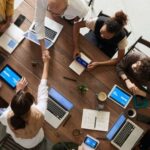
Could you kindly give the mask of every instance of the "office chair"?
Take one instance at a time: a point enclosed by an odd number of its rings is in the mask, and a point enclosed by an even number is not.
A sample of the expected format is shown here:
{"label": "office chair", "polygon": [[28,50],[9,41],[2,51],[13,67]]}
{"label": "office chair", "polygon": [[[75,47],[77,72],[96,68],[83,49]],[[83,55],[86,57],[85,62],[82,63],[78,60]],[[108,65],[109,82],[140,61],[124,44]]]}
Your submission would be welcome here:
{"label": "office chair", "polygon": [[[136,50],[140,52],[145,54],[146,55],[150,57],[150,50],[149,52],[150,48],[150,41],[145,40],[141,35],[135,42],[135,43],[128,48],[128,51],[126,55],[131,51],[134,50]],[[142,48],[147,48],[148,49],[147,53],[145,52],[147,51]],[[141,44],[142,47],[139,47],[138,44]]]}

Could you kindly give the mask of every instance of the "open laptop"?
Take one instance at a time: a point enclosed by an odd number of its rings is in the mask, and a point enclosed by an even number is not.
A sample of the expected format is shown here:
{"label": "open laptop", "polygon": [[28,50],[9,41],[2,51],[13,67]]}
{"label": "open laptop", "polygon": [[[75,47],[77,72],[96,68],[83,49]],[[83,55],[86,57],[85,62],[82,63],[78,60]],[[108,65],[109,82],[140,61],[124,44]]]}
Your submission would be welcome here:
{"label": "open laptop", "polygon": [[48,106],[46,112],[45,119],[49,124],[55,128],[58,128],[59,126],[65,119],[69,114],[69,111],[73,108],[73,104],[61,94],[55,89],[54,88],[50,88],[49,92],[48,93],[49,96],[48,101]]}
{"label": "open laptop", "polygon": [[22,30],[13,23],[9,26],[9,27],[2,35],[1,37],[0,35],[0,45],[7,53],[11,54],[19,44],[24,38],[24,34],[23,36],[24,32]]}
{"label": "open laptop", "polygon": [[[62,25],[51,19],[47,17],[45,17],[45,23],[44,21],[45,27],[45,47],[48,48],[49,48],[54,44],[63,28],[63,25]],[[35,26],[35,22],[33,22],[29,29],[29,31],[27,31],[24,35],[26,38],[39,45],[39,42],[36,35]]]}
{"label": "open laptop", "polygon": [[113,126],[108,132],[106,136],[106,137],[114,146],[120,150],[131,150],[140,138],[143,136],[144,130],[138,126],[133,122],[129,119],[125,119],[127,118],[122,114],[114,124]]}

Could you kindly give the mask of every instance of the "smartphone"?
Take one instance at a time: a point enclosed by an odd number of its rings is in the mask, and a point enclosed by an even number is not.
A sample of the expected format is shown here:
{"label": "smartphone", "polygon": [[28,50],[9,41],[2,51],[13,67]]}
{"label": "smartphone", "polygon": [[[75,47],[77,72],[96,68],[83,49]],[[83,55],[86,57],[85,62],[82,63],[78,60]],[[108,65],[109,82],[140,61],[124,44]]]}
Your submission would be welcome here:
{"label": "smartphone", "polygon": [[20,27],[21,23],[22,24],[26,17],[24,15],[20,14],[14,23],[16,26]]}
{"label": "smartphone", "polygon": [[95,150],[98,146],[100,142],[98,141],[100,140],[98,140],[93,137],[89,135],[88,134],[85,138],[83,144],[84,142],[84,147],[87,147],[84,149],[89,150]]}
{"label": "smartphone", "polygon": [[140,114],[138,112],[137,117],[137,121],[140,121],[144,123],[150,124],[150,117],[142,114]]}

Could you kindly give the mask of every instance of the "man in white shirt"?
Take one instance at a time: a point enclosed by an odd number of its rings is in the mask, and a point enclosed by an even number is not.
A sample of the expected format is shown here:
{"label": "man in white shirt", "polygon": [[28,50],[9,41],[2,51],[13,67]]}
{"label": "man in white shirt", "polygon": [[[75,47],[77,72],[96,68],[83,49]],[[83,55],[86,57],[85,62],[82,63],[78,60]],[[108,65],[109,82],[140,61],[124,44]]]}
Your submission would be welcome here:
{"label": "man in white shirt", "polygon": [[64,16],[66,19],[71,20],[75,18],[83,18],[87,15],[89,11],[89,7],[87,5],[84,0],[37,0],[36,4],[35,17],[35,29],[37,33],[37,37],[38,37],[41,47],[42,51],[45,50],[44,41],[45,36],[44,21],[46,15],[46,11],[48,11],[54,16]]}

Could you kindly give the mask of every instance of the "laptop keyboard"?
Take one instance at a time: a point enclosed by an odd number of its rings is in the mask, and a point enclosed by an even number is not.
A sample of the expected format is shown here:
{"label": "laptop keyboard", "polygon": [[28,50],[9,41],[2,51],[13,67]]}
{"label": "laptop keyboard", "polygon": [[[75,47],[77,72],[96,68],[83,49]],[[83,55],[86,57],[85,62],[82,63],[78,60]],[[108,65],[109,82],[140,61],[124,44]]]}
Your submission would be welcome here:
{"label": "laptop keyboard", "polygon": [[66,112],[63,110],[58,106],[50,100],[48,100],[48,104],[47,109],[49,111],[55,116],[59,119],[60,119],[64,116]]}
{"label": "laptop keyboard", "polygon": [[[45,27],[45,36],[52,40],[54,39],[57,33],[57,32],[49,28]],[[32,29],[35,30],[35,24]]]}
{"label": "laptop keyboard", "polygon": [[129,122],[127,122],[121,131],[117,136],[114,141],[114,143],[115,143],[121,147],[128,137],[132,132],[135,127]]}

